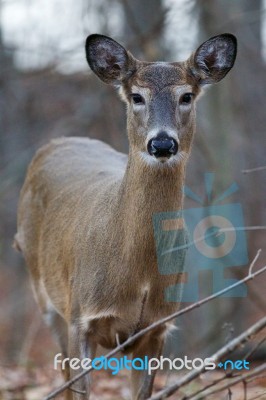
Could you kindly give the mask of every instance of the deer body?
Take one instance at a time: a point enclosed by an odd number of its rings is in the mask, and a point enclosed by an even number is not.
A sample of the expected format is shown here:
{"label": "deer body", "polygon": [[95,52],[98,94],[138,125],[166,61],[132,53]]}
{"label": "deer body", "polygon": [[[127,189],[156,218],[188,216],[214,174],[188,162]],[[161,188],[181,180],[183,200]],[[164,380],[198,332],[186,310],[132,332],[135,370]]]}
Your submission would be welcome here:
{"label": "deer body", "polygon": [[[72,314],[71,306],[77,307],[77,316],[85,323],[86,318],[117,317],[129,320],[127,334],[132,333],[138,321],[142,297],[151,280],[159,280],[149,291],[155,290],[153,296],[152,315],[147,303],[146,324],[160,317],[162,313],[167,314],[172,306],[160,299],[157,307],[153,307],[158,300],[158,286],[164,277],[159,274],[156,261],[153,233],[152,216],[154,212],[165,211],[174,203],[179,210],[181,199],[179,181],[173,172],[172,203],[162,190],[164,184],[158,185],[159,174],[150,176],[153,181],[145,194],[141,180],[145,171],[141,174],[131,174],[131,168],[126,171],[127,157],[100,141],[83,138],[64,138],[54,140],[38,152],[31,165],[22,193],[21,207],[23,211],[19,216],[19,225],[25,227],[19,231],[17,238],[26,257],[30,253],[28,262],[34,276],[37,264],[30,258],[38,258],[38,273],[40,281],[36,285],[46,289],[46,295],[60,314],[66,319]],[[72,291],[75,295],[77,304],[73,305],[69,301],[69,295]],[[136,196],[129,196],[128,185],[136,192]],[[153,210],[147,214],[146,201]],[[26,232],[27,226],[34,226],[34,231]],[[51,225],[56,226],[56,231],[52,234]],[[73,246],[78,244],[77,255]],[[27,252],[34,242],[34,248]],[[140,301],[139,308],[135,303]],[[41,221],[37,226],[36,221]]]}
{"label": "deer body", "polygon": [[[130,147],[129,156],[120,153],[100,141],[82,138],[63,138],[54,140],[38,151],[29,168],[20,199],[18,217],[18,232],[15,239],[28,264],[37,300],[48,322],[57,335],[64,355],[73,358],[94,357],[97,345],[109,348],[115,347],[117,334],[121,342],[140,329],[176,310],[179,304],[165,301],[164,293],[165,288],[178,282],[180,275],[161,275],[158,270],[152,219],[154,213],[182,210],[185,166],[190,150],[195,127],[195,114],[193,97],[198,95],[202,84],[220,80],[232,67],[235,56],[235,38],[226,34],[211,39],[203,44],[186,63],[143,63],[137,60],[121,46],[111,39],[100,35],[92,35],[87,40],[86,48],[88,61],[92,69],[104,82],[119,85],[121,97],[128,103],[128,132]],[[134,357],[159,357],[168,327],[164,326],[134,343],[128,351],[132,352]],[[149,376],[142,371],[132,371],[132,395],[134,399],[144,399],[150,396],[154,376]],[[89,378],[75,383],[75,389],[86,391],[86,396],[73,392],[74,399],[84,399],[89,397]],[[66,378],[74,375],[77,371],[67,371]],[[69,390],[67,397],[72,399],[72,394]]]}

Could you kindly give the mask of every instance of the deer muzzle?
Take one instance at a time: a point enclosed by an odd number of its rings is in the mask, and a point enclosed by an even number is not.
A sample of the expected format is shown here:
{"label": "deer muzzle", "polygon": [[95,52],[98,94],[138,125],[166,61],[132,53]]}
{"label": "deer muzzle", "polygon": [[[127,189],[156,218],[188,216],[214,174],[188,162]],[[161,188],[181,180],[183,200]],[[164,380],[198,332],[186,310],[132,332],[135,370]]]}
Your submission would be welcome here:
{"label": "deer muzzle", "polygon": [[154,156],[157,158],[170,158],[171,156],[176,154],[178,150],[178,144],[176,140],[172,137],[170,137],[167,133],[163,132],[162,132],[157,135],[157,136],[150,139],[147,145],[147,149],[150,155]]}

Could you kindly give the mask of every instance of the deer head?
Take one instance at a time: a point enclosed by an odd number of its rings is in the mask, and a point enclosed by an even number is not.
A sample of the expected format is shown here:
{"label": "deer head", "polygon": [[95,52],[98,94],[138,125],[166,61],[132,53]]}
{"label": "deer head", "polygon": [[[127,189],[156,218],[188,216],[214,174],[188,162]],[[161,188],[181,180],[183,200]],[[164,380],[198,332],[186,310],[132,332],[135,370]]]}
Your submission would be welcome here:
{"label": "deer head", "polygon": [[141,159],[146,163],[153,166],[178,164],[182,159],[186,159],[189,154],[195,127],[195,103],[204,85],[218,82],[225,77],[234,64],[237,49],[236,38],[230,34],[224,34],[213,37],[205,42],[185,62],[143,62],[136,59],[118,43],[109,37],[93,34],[88,37],[86,43],[86,54],[88,63],[97,76],[104,82],[118,87],[122,99],[126,102],[128,117],[127,121],[130,153]]}

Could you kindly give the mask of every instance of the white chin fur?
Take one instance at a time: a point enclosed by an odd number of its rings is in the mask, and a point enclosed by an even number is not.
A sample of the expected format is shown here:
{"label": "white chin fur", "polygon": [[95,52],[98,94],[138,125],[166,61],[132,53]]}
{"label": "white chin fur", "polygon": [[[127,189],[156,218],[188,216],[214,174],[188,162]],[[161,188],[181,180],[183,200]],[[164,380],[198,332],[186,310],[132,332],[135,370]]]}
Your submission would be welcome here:
{"label": "white chin fur", "polygon": [[147,165],[157,167],[172,167],[182,162],[186,161],[186,160],[188,156],[186,152],[182,151],[180,151],[175,155],[168,158],[165,157],[157,158],[155,156],[151,156],[149,153],[145,152],[140,152],[140,156],[141,158]]}

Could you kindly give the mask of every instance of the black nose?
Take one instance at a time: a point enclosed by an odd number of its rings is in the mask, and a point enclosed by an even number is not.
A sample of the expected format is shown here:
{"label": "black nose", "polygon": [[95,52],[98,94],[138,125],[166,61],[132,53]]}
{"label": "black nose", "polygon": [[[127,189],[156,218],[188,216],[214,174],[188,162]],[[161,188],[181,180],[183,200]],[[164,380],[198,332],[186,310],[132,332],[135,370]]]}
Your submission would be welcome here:
{"label": "black nose", "polygon": [[160,132],[156,137],[149,140],[147,147],[148,151],[150,155],[154,155],[157,158],[161,157],[165,157],[169,158],[171,155],[175,155],[177,153],[178,149],[178,144],[176,140],[168,135],[168,134],[164,132]]}

